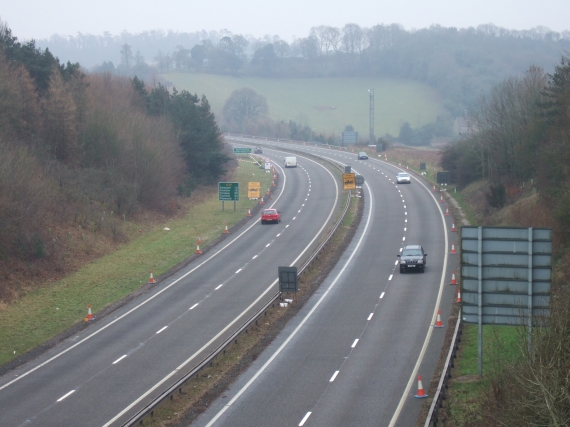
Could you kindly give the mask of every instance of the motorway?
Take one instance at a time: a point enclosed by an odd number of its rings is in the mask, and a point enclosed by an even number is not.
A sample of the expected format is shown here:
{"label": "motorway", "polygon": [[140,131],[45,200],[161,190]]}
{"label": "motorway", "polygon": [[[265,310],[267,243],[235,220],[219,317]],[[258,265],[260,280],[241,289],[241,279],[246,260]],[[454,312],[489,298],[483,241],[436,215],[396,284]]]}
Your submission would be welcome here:
{"label": "motorway", "polygon": [[[274,152],[265,155],[275,161],[282,177],[273,198],[273,205],[282,212],[282,223],[275,225],[260,225],[258,218],[253,218],[236,233],[174,275],[105,318],[99,319],[75,336],[63,342],[34,360],[0,377],[0,426],[96,426],[119,425],[199,362],[236,329],[277,291],[277,266],[300,265],[334,221],[340,205],[340,179],[314,160],[299,158],[299,168],[282,170],[284,153]],[[196,249],[194,242],[188,242],[189,256]]]}
{"label": "motorway", "polygon": [[[335,268],[301,311],[244,374],[191,425],[200,427],[221,426],[340,426],[415,426],[424,400],[413,398],[417,391],[417,374],[422,374],[426,389],[434,372],[447,328],[433,328],[438,307],[445,322],[449,315],[455,287],[448,285],[457,255],[449,255],[452,241],[457,243],[455,233],[451,233],[451,218],[444,215],[445,205],[439,201],[439,195],[414,176],[410,185],[395,185],[395,176],[402,168],[377,159],[359,161],[353,153],[321,148],[273,142],[260,142],[238,137],[229,137],[231,143],[264,145],[264,152],[272,152],[269,148],[305,151],[351,165],[355,171],[365,177],[366,183],[363,189],[365,204],[364,215],[356,235]],[[399,274],[396,255],[404,244],[421,244],[428,255],[425,273]]]}

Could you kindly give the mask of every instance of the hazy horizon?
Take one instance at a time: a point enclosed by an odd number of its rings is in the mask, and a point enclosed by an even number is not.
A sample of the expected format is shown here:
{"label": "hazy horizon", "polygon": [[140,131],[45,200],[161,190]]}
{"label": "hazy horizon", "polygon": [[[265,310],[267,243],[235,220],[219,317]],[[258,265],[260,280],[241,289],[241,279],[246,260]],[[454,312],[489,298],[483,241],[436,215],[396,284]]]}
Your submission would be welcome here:
{"label": "hazy horizon", "polygon": [[227,30],[234,34],[252,35],[258,37],[277,35],[285,40],[307,36],[312,26],[329,25],[341,28],[348,23],[355,23],[363,27],[371,27],[378,24],[401,24],[406,30],[426,28],[435,25],[460,28],[476,27],[485,23],[512,30],[527,30],[542,26],[559,33],[570,30],[567,18],[570,8],[570,3],[563,4],[558,0],[504,0],[500,2],[485,0],[425,0],[421,2],[404,0],[396,4],[375,4],[368,0],[332,3],[321,0],[315,0],[307,9],[307,3],[300,0],[291,0],[287,2],[267,1],[261,5],[251,0],[243,0],[239,3],[228,0],[215,0],[207,4],[196,2],[185,2],[178,0],[165,0],[158,5],[131,0],[116,1],[104,0],[90,3],[65,0],[54,0],[47,2],[36,0],[21,0],[3,5],[0,16],[19,40],[45,39],[57,34],[61,36],[74,36],[79,34],[103,35],[104,31],[118,36],[124,31],[134,34],[154,30],[181,32],[212,31]]}

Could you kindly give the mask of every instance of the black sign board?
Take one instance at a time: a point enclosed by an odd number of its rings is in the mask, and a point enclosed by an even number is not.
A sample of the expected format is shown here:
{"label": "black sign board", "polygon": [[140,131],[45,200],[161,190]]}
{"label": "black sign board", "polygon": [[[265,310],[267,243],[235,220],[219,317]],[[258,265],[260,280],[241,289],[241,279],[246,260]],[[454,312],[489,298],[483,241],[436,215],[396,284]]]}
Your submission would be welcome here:
{"label": "black sign board", "polygon": [[421,162],[420,165],[420,169],[421,171],[426,170],[426,164],[425,162]]}
{"label": "black sign board", "polygon": [[450,172],[437,172],[437,183],[440,184],[450,184]]}
{"label": "black sign board", "polygon": [[285,267],[279,266],[278,269],[280,292],[298,292],[298,282],[297,267]]}

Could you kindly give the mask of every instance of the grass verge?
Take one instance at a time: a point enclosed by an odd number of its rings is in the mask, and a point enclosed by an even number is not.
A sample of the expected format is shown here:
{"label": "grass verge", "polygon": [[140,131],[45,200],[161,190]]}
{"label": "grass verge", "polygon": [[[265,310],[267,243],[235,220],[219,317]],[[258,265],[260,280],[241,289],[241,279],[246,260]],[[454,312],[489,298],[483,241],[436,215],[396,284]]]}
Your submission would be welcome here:
{"label": "grass verge", "polygon": [[[158,278],[194,254],[198,237],[203,241],[202,248],[223,234],[226,224],[230,227],[246,217],[248,210],[257,206],[257,201],[248,200],[247,181],[260,181],[262,189],[271,186],[272,174],[266,173],[248,159],[243,158],[231,179],[240,182],[240,200],[236,205],[236,212],[233,211],[233,202],[225,202],[225,211],[221,212],[221,203],[218,199],[217,186],[205,189],[192,196],[184,207],[185,214],[149,231],[112,253],[101,258],[59,281],[30,293],[0,312],[0,365],[4,371],[18,363],[22,363],[37,353],[39,346],[56,337],[52,345],[56,343],[58,334],[73,327],[81,327],[87,312],[87,304],[92,304],[94,314],[140,289],[148,281],[149,271],[153,270],[154,277]],[[6,364],[16,358],[20,358],[10,365]]]}

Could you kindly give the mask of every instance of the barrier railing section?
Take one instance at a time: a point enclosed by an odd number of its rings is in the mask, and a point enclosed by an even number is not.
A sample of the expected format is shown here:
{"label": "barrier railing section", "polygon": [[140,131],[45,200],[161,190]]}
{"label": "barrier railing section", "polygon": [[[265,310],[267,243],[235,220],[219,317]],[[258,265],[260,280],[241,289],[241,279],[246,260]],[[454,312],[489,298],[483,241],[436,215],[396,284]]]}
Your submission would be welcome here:
{"label": "barrier railing section", "polygon": [[454,362],[459,346],[460,336],[462,332],[461,311],[459,311],[455,329],[444,367],[443,367],[439,383],[428,413],[424,426],[425,427],[436,427],[438,422],[438,410],[441,408],[446,397],[445,394],[448,387],[448,383],[451,376],[451,371],[454,366]]}
{"label": "barrier railing section", "polygon": [[288,139],[284,138],[262,137],[250,135],[238,134],[228,133],[223,134],[230,137],[239,138],[239,137],[243,138],[252,139],[260,141],[280,142],[296,144],[301,145],[313,145],[324,146],[330,148],[336,148],[340,150],[347,150],[347,148],[342,146],[334,145],[312,141],[301,141]]}
{"label": "barrier railing section", "polygon": [[[154,409],[167,399],[172,399],[177,390],[181,395],[183,386],[209,364],[229,345],[233,342],[268,310],[272,307],[281,295],[281,292],[276,292],[265,305],[256,312],[239,328],[233,333],[209,354],[199,363],[174,384],[169,387],[125,422],[121,426],[126,427],[133,426],[138,423],[142,423],[143,419],[149,415],[153,415]],[[323,241],[315,250],[303,264],[298,271],[298,275],[301,275],[308,267],[330,240],[342,222],[350,205],[351,198],[351,194],[349,191],[346,204],[341,214]],[[336,162],[332,161],[327,162],[342,171],[344,170],[342,166]]]}

